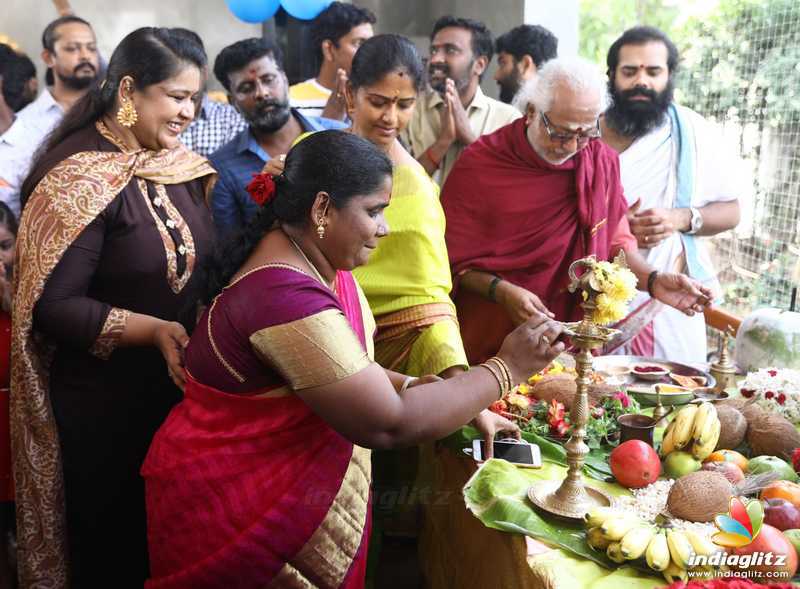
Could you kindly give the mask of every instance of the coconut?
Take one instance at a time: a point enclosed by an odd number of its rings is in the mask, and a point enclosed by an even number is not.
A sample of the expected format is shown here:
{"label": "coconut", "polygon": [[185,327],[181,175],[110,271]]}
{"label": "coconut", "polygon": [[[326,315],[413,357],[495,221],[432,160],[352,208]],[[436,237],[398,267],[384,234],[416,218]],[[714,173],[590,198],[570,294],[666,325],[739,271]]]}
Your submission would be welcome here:
{"label": "coconut", "polygon": [[667,508],[672,515],[677,518],[694,522],[712,522],[715,516],[728,510],[730,499],[734,491],[734,487],[726,477],[719,473],[710,471],[697,471],[683,476],[676,480],[669,493],[667,501]]}
{"label": "coconut", "polygon": [[727,406],[732,407],[740,411],[742,410],[744,406],[748,404],[748,399],[742,398],[731,398],[722,400],[716,403],[717,408],[723,406]]}
{"label": "coconut", "polygon": [[549,403],[553,400],[563,403],[567,408],[571,407],[572,400],[577,390],[577,386],[574,375],[562,373],[557,374],[545,375],[534,385],[531,391],[532,396],[538,399],[543,400]]}
{"label": "coconut", "polygon": [[[552,375],[544,375],[533,387],[530,394],[537,399],[543,400],[549,403],[554,399],[564,404],[565,408],[570,409],[577,391],[575,376],[571,374],[560,373]],[[589,404],[596,404],[605,396],[614,394],[619,388],[601,383],[589,385],[587,392]]]}
{"label": "coconut", "polygon": [[741,412],[730,406],[725,405],[717,407],[717,416],[720,421],[721,426],[719,439],[715,449],[735,449],[744,441],[748,425],[747,420]]}
{"label": "coconut", "polygon": [[748,419],[747,441],[755,457],[764,455],[781,457],[786,460],[791,460],[791,455],[794,449],[800,446],[800,433],[787,419],[780,415],[762,410],[760,414],[753,420]]}
{"label": "coconut", "polygon": [[758,405],[754,404],[750,404],[742,407],[740,411],[748,422],[748,427],[753,423],[763,419],[764,416],[769,413],[764,409]]}

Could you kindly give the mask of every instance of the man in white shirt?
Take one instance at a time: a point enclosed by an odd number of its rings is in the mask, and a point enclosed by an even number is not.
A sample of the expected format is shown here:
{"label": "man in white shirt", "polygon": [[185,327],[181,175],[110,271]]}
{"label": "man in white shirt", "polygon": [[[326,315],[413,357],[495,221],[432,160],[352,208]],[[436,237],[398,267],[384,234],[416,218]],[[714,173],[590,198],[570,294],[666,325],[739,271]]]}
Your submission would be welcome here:
{"label": "man in white shirt", "polygon": [[289,92],[291,107],[297,109],[305,117],[324,117],[343,121],[346,114],[344,97],[345,87],[351,67],[353,57],[362,43],[373,36],[373,26],[376,21],[374,14],[368,9],[341,2],[334,1],[313,20],[311,35],[317,59],[320,65],[317,76],[291,86]]}
{"label": "man in white shirt", "polygon": [[491,33],[484,23],[466,18],[442,16],[434,25],[430,43],[429,78],[431,89],[420,97],[402,139],[412,154],[440,186],[444,185],[447,176],[464,149],[483,135],[491,133],[521,117],[522,113],[512,106],[485,96],[480,87],[481,79],[493,56],[493,41]]}
{"label": "man in white shirt", "polygon": [[[637,239],[640,250],[652,267],[662,272],[685,272],[719,294],[719,282],[701,236],[711,236],[736,227],[740,218],[739,196],[745,194],[750,181],[738,156],[723,140],[720,132],[698,114],[673,102],[674,73],[678,63],[678,50],[665,34],[653,27],[635,27],[625,32],[610,48],[607,59],[610,91],[614,100],[602,122],[603,140],[619,152],[622,184],[630,207],[628,215],[631,231]],[[647,325],[623,350],[629,353],[683,362],[706,362],[705,318],[700,314],[690,318],[669,308],[662,308],[641,292],[631,305],[633,322]]]}
{"label": "man in white shirt", "polygon": [[99,71],[99,62],[95,35],[88,22],[70,14],[55,20],[45,28],[42,38],[43,48],[42,59],[53,73],[54,85],[42,92],[37,99],[19,112],[13,124],[0,138],[0,197],[18,217],[20,213],[19,193],[22,183],[27,175],[33,158],[41,143],[62,119],[64,112],[84,96],[96,79]]}

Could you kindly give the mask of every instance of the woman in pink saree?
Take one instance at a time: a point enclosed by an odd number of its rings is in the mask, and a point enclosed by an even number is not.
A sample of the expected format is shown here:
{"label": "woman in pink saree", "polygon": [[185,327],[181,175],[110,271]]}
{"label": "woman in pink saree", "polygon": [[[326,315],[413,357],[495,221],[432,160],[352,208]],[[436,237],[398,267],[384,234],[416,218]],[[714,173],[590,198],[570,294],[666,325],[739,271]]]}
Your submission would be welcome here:
{"label": "woman in pink saree", "polygon": [[[542,315],[521,326],[506,339],[494,363],[442,382],[430,377],[416,380],[385,370],[372,361],[375,324],[364,297],[349,271],[363,263],[389,229],[382,214],[390,199],[392,169],[388,158],[367,141],[341,131],[323,131],[310,136],[290,150],[281,176],[258,176],[250,190],[263,205],[248,227],[222,251],[209,273],[209,304],[186,351],[185,399],[176,406],[154,439],[144,466],[152,578],[146,584],[149,589],[303,587],[350,588],[363,587],[369,534],[370,452],[367,448],[385,448],[438,439],[468,422],[510,385],[544,366],[564,348],[557,340],[561,328]],[[498,378],[499,367],[508,371],[508,379]]]}

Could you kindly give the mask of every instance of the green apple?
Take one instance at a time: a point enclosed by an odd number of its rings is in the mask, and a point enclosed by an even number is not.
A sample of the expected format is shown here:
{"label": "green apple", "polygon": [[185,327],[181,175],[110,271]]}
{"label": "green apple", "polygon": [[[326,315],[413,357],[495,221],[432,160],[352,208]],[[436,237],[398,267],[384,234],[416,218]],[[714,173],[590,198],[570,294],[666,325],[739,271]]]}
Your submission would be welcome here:
{"label": "green apple", "polygon": [[695,459],[691,453],[683,451],[673,451],[664,458],[664,472],[667,477],[675,479],[698,470],[702,467],[701,462]]}
{"label": "green apple", "polygon": [[775,456],[759,456],[749,460],[747,467],[748,473],[753,475],[771,472],[777,472],[782,480],[797,481],[797,476],[792,466],[785,461]]}
{"label": "green apple", "polygon": [[783,533],[792,544],[800,557],[800,529],[790,529],[783,532]]}

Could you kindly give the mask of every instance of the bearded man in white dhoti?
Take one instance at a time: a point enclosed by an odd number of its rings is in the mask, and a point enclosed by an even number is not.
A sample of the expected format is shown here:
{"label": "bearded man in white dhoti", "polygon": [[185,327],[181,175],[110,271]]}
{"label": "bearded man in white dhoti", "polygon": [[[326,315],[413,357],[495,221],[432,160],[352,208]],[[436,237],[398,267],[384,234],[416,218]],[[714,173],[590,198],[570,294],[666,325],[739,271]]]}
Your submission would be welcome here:
{"label": "bearded man in white dhoti", "polygon": [[[635,27],[625,32],[610,48],[607,59],[610,92],[614,101],[601,122],[603,140],[619,152],[622,184],[629,205],[628,220],[642,253],[652,267],[664,272],[684,272],[712,289],[718,297],[720,290],[715,271],[701,236],[711,236],[735,227],[739,223],[740,211],[738,199],[748,182],[744,168],[733,147],[725,144],[720,132],[696,112],[673,103],[674,74],[678,63],[678,50],[665,34],[653,27]],[[681,362],[705,362],[707,353],[704,315],[700,314],[690,317],[654,301],[645,293],[639,293],[631,307],[632,312],[622,329],[639,333],[618,351]]]}

